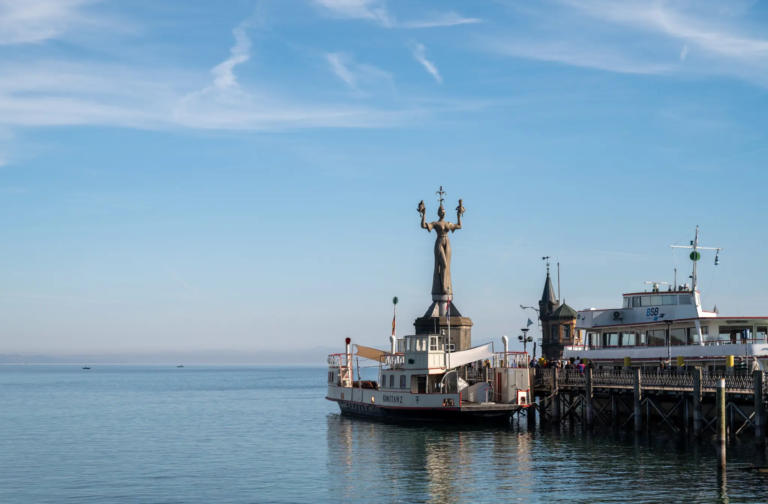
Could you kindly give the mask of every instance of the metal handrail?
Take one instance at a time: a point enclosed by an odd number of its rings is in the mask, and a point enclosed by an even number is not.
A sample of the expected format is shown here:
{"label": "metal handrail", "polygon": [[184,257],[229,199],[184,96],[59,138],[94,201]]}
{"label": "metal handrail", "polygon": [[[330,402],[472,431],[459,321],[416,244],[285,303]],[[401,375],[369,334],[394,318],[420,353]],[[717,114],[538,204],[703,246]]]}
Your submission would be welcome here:
{"label": "metal handrail", "polygon": [[[648,369],[641,371],[640,376],[642,388],[649,389],[680,389],[693,391],[693,372],[689,370],[668,370]],[[701,391],[715,391],[717,379],[725,379],[726,390],[745,392],[754,390],[754,376],[752,372],[743,372],[725,373],[721,371],[714,372],[702,371]],[[592,371],[592,387],[597,388],[634,388],[634,371],[625,369],[620,370],[604,369]],[[557,383],[558,387],[584,387],[586,383],[585,374],[578,370],[564,370],[559,370]],[[552,388],[552,379],[554,374],[552,369],[537,369],[535,373],[536,385],[547,389]],[[764,394],[768,394],[768,380],[764,371],[763,387]]]}

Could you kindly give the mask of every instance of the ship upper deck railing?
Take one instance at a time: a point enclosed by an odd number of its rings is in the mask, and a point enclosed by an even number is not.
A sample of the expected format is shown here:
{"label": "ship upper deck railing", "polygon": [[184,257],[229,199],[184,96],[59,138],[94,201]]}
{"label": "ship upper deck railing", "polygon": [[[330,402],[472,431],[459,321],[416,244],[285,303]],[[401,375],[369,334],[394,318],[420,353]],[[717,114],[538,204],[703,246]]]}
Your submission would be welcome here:
{"label": "ship upper deck railing", "polygon": [[403,369],[405,361],[404,354],[400,353],[390,354],[383,357],[382,364],[390,369]]}
{"label": "ship upper deck railing", "polygon": [[344,353],[337,353],[328,355],[327,362],[330,368],[344,368],[348,367],[348,354]]}
{"label": "ship upper deck railing", "polygon": [[[530,359],[527,352],[507,352],[508,363],[506,367],[513,368],[525,368],[529,367]],[[504,360],[505,352],[495,352],[494,358],[493,367],[502,367]]]}

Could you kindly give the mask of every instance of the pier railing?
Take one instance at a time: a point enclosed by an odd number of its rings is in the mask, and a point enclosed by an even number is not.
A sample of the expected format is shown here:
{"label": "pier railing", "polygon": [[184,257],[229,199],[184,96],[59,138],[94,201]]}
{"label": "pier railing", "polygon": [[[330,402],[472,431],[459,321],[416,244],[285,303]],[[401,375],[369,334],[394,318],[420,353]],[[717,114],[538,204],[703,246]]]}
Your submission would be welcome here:
{"label": "pier railing", "polygon": [[[643,389],[678,391],[685,392],[694,390],[693,375],[691,371],[664,370],[641,370],[640,377]],[[726,390],[730,393],[741,393],[750,394],[754,393],[754,375],[750,372],[738,372],[734,373],[710,372],[704,371],[702,375],[701,392],[714,392],[716,388],[716,381],[721,378],[725,379]],[[592,372],[592,388],[633,389],[634,385],[634,370],[611,370],[599,369]],[[559,369],[558,374],[557,385],[558,389],[578,389],[585,388],[586,382],[584,373],[577,370],[571,370]],[[535,376],[535,387],[550,391],[553,387],[554,369],[537,369]],[[763,373],[764,395],[768,396],[768,380]]]}

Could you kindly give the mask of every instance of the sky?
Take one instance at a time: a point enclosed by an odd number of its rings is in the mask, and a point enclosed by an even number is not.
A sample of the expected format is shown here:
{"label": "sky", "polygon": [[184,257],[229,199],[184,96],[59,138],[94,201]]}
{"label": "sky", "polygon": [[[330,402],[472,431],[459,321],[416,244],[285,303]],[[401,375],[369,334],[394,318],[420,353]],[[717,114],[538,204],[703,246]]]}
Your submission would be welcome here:
{"label": "sky", "polygon": [[543,255],[560,264],[561,298],[576,309],[620,307],[622,293],[645,290],[645,281],[685,281],[692,267],[684,251],[673,252],[668,245],[688,243],[699,224],[702,245],[724,247],[717,269],[711,252],[702,254],[700,284],[705,310],[717,305],[722,315],[768,315],[765,216],[768,192],[768,5],[757,1],[555,0],[530,1],[282,0],[180,1],[0,0],[0,352],[64,354],[205,351],[250,352],[320,346],[343,348],[343,338],[386,349],[392,321],[392,296],[398,296],[398,335],[408,334],[430,305],[434,236],[421,228],[416,206],[423,199],[429,220],[437,220],[437,189],[444,187],[449,221],[460,197],[466,209],[462,229],[451,235],[454,302],[463,315],[473,318],[473,343],[516,338],[541,294],[546,272]]}

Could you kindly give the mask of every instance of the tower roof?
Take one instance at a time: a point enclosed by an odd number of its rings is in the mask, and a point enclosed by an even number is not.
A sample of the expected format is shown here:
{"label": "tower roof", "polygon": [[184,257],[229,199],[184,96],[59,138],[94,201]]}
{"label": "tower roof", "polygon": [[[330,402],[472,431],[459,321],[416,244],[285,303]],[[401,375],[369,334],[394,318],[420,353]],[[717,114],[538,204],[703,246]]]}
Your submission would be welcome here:
{"label": "tower roof", "polygon": [[547,303],[551,302],[553,304],[557,304],[557,301],[549,273],[548,271],[544,287],[543,294],[541,299],[541,303]]}
{"label": "tower roof", "polygon": [[577,317],[578,313],[564,302],[563,304],[553,311],[549,316],[550,319],[557,318],[562,318],[573,319]]}

